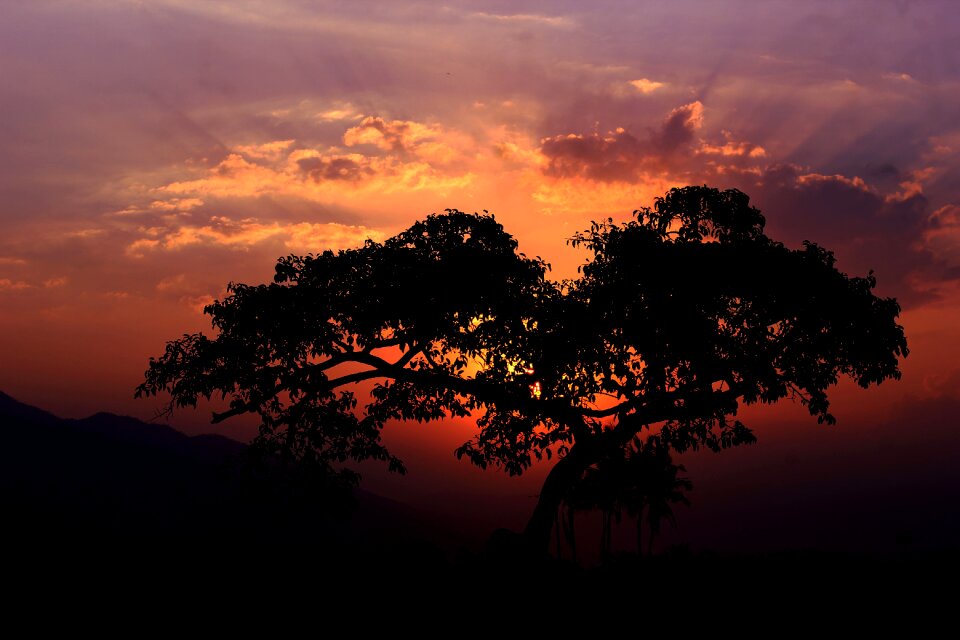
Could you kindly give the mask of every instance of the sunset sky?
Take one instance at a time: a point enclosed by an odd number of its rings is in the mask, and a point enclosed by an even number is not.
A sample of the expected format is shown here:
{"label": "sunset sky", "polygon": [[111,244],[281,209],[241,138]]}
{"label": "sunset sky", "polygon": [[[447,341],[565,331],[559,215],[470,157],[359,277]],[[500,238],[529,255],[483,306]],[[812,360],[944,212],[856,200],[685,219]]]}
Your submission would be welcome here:
{"label": "sunset sky", "polygon": [[[670,187],[694,184],[740,188],[766,214],[768,234],[794,247],[809,238],[836,252],[840,269],[859,276],[875,269],[881,294],[899,298],[911,351],[902,381],[865,392],[842,386],[836,399],[837,433],[826,433],[794,407],[752,413],[762,444],[729,458],[769,467],[792,451],[818,451],[818,462],[792,472],[798,477],[822,469],[827,453],[900,438],[960,456],[956,426],[960,401],[960,118],[960,15],[954,2],[484,2],[132,1],[67,0],[3,4],[0,38],[0,389],[23,401],[74,417],[102,410],[150,418],[160,402],[132,400],[148,359],[179,334],[210,328],[200,310],[233,282],[269,280],[277,256],[351,246],[392,235],[427,214],[449,208],[491,211],[519,241],[521,250],[552,262],[555,278],[573,276],[585,256],[565,246],[565,238],[602,216],[622,220]],[[405,497],[442,477],[468,485],[476,475],[450,453],[470,432],[466,425],[399,427],[387,436],[416,463],[396,494]],[[489,491],[535,492],[537,470],[525,485],[487,471]],[[172,423],[192,434],[212,430],[205,413],[181,412]],[[880,453],[853,465],[884,475]],[[718,474],[720,455],[700,469],[701,478]],[[250,427],[221,425],[225,433],[245,438]],[[795,422],[788,435],[775,426]]]}

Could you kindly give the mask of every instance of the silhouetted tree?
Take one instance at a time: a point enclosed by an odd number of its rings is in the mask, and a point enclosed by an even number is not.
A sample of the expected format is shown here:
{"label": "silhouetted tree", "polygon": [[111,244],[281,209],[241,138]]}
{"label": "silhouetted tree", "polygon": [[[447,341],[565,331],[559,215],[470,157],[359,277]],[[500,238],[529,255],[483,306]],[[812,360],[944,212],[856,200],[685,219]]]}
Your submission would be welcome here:
{"label": "silhouetted tree", "polygon": [[[811,242],[792,250],[764,235],[764,218],[743,192],[701,187],[675,188],[626,223],[598,222],[570,240],[592,254],[576,280],[557,282],[546,279],[547,263],[517,252],[517,243],[492,216],[456,212],[430,216],[382,243],[369,241],[361,248],[279,259],[272,284],[230,284],[227,297],[208,306],[216,336],[188,335],[169,343],[163,356],[151,361],[137,395],[171,394],[170,409],[215,396],[229,399],[229,409],[214,415],[214,423],[248,412],[260,415],[258,445],[292,464],[306,464],[350,485],[358,476],[342,465],[350,460],[381,459],[397,472],[404,467],[381,443],[381,430],[388,420],[434,420],[452,416],[475,416],[478,434],[455,452],[483,468],[493,464],[519,475],[535,460],[557,456],[524,534],[532,548],[546,550],[558,507],[571,486],[593,465],[627,446],[636,437],[679,451],[702,446],[714,450],[753,441],[751,430],[733,418],[740,405],[796,398],[821,422],[833,422],[826,392],[844,375],[865,387],[900,375],[897,358],[908,353],[896,300],[874,296],[875,277],[849,277],[836,269],[833,254]],[[352,389],[364,380],[374,384],[362,409]]]}
{"label": "silhouetted tree", "polygon": [[572,522],[573,514],[578,511],[599,511],[601,515],[600,558],[607,558],[612,551],[612,531],[614,522],[619,523],[624,511],[636,520],[637,554],[643,555],[642,533],[644,522],[649,529],[647,555],[651,553],[653,540],[660,531],[660,523],[665,519],[676,525],[671,505],[678,504],[690,505],[685,493],[693,488],[689,478],[678,476],[685,468],[681,465],[674,464],[668,448],[644,442],[637,437],[631,445],[587,469],[580,481],[571,486],[563,501],[567,514],[566,534],[572,550],[576,549],[575,531]]}
{"label": "silhouetted tree", "polygon": [[663,447],[654,447],[638,442],[625,459],[625,471],[619,499],[624,509],[636,519],[636,546],[638,555],[643,555],[642,534],[644,521],[648,525],[647,555],[651,554],[654,540],[660,531],[660,524],[664,519],[677,526],[672,507],[676,504],[690,505],[685,493],[693,489],[689,478],[678,474],[686,471],[683,465],[674,464],[668,450]]}
{"label": "silhouetted tree", "polygon": [[574,510],[587,511],[595,510],[600,512],[601,518],[600,547],[600,556],[603,561],[608,558],[612,549],[612,532],[614,518],[618,524],[621,520],[621,491],[625,488],[623,474],[622,452],[618,452],[618,457],[608,458],[597,464],[587,468],[579,482],[576,483],[565,499]]}

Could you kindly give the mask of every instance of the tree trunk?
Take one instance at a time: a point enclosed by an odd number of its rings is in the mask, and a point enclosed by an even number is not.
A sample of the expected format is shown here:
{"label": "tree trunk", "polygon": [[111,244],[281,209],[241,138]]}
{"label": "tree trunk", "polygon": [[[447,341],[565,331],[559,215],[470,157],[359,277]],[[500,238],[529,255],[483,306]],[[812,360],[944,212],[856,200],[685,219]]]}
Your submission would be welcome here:
{"label": "tree trunk", "polygon": [[643,521],[642,517],[643,513],[642,507],[637,514],[636,546],[638,558],[643,556],[642,533],[642,525]]}
{"label": "tree trunk", "polygon": [[571,551],[571,557],[573,562],[576,563],[577,559],[576,534],[575,529],[575,511],[572,507],[568,506],[567,509],[568,526],[567,530]]}
{"label": "tree trunk", "polygon": [[547,476],[542,487],[537,504],[523,532],[523,536],[528,547],[533,552],[548,553],[551,533],[558,509],[569,489],[582,475],[593,460],[585,454],[585,449],[579,444],[575,444],[564,458],[559,460]]}
{"label": "tree trunk", "polygon": [[562,560],[562,535],[561,537],[563,523],[562,522],[562,504],[557,509],[555,528],[556,535],[555,538],[557,558]]}
{"label": "tree trunk", "polygon": [[601,511],[601,521],[600,544],[600,559],[602,564],[605,563],[607,554],[606,544],[607,540],[607,529],[608,523],[606,511]]}
{"label": "tree trunk", "polygon": [[601,535],[601,560],[604,564],[608,561],[612,550],[612,528],[613,510],[603,510],[603,525]]}

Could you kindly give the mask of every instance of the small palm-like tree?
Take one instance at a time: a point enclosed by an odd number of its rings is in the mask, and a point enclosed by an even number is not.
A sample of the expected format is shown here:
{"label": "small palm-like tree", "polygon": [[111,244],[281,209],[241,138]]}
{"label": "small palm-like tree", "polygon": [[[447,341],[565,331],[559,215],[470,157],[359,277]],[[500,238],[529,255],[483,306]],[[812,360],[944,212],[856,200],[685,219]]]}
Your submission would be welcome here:
{"label": "small palm-like tree", "polygon": [[647,556],[651,555],[654,539],[660,533],[662,521],[667,520],[675,527],[676,521],[673,511],[673,505],[680,504],[689,506],[690,502],[685,493],[692,490],[692,483],[689,478],[679,474],[686,471],[683,465],[674,464],[667,449],[663,448],[644,447],[635,449],[627,458],[627,467],[634,471],[629,476],[636,479],[621,494],[628,513],[636,518],[637,534],[637,555],[643,555],[643,524],[645,519],[649,530],[647,542]]}
{"label": "small palm-like tree", "polygon": [[611,552],[613,521],[619,523],[621,519],[621,505],[620,494],[622,490],[621,482],[622,468],[622,461],[612,458],[587,469],[582,480],[580,489],[583,495],[582,501],[601,512],[601,527],[600,552],[602,560],[608,558]]}
{"label": "small palm-like tree", "polygon": [[570,489],[564,502],[567,516],[564,523],[564,532],[570,545],[572,556],[576,561],[575,512],[597,510],[602,513],[600,546],[601,558],[608,559],[611,549],[613,523],[620,522],[623,510],[636,520],[636,542],[638,555],[644,555],[643,528],[650,530],[646,542],[646,554],[651,555],[653,542],[661,530],[661,523],[665,520],[676,526],[673,508],[676,504],[690,505],[685,493],[693,489],[690,479],[679,474],[686,469],[681,465],[674,464],[667,448],[636,440],[626,455],[608,458],[588,468],[578,483]]}
{"label": "small palm-like tree", "polygon": [[[561,521],[564,535],[570,548],[570,556],[573,561],[577,562],[577,549],[576,516],[577,512],[600,510],[604,515],[604,523],[606,523],[606,510],[614,505],[614,499],[607,494],[611,486],[603,477],[603,471],[592,465],[583,475],[578,482],[569,489],[564,497],[561,508],[562,514]],[[605,555],[607,546],[605,542],[607,538],[607,533],[605,525],[600,534],[601,555]]]}

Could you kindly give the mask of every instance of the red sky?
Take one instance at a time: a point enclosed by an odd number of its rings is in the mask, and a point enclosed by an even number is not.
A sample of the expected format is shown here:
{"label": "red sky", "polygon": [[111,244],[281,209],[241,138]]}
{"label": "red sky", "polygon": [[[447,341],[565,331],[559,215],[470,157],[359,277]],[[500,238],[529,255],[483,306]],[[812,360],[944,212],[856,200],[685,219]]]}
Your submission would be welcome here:
{"label": "red sky", "polygon": [[[703,184],[745,190],[768,218],[768,234],[793,246],[809,238],[837,252],[840,268],[859,275],[874,268],[883,294],[900,298],[911,351],[901,382],[867,392],[838,392],[839,428],[859,435],[889,417],[937,409],[924,428],[951,435],[960,380],[957,282],[960,277],[960,52],[954,44],[960,23],[954,3],[635,2],[403,2],[196,1],[112,2],[80,0],[5,5],[0,39],[0,390],[68,417],[106,410],[149,418],[158,404],[131,399],[149,356],[161,353],[165,340],[209,326],[199,311],[231,281],[264,281],[278,255],[349,246],[394,234],[428,213],[449,208],[492,211],[519,240],[523,251],[552,261],[556,277],[572,276],[581,258],[563,240],[601,216],[622,220],[672,185]],[[416,461],[438,459],[396,490],[474,474],[449,454],[468,428],[440,425],[425,436],[408,427],[387,435]],[[190,432],[210,431],[205,414],[184,412],[173,423]],[[490,491],[532,492],[536,482],[514,484],[488,472]],[[815,426],[804,422],[794,443],[824,448]],[[771,414],[760,414],[759,423],[777,424]]]}

